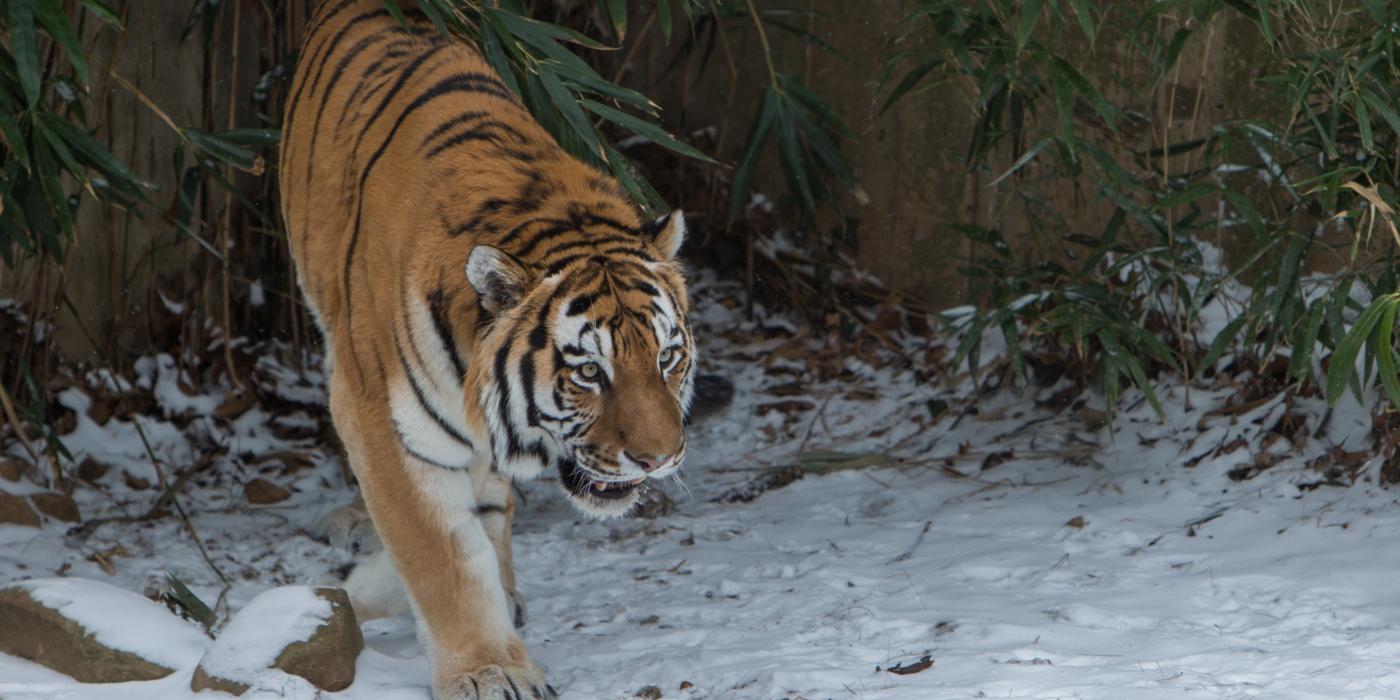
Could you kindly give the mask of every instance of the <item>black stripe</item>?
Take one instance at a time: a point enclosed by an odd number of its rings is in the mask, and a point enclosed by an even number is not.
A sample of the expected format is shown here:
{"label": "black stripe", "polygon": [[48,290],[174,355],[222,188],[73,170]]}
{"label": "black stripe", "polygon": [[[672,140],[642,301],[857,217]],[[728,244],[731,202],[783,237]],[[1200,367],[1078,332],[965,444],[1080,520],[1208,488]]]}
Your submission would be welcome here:
{"label": "black stripe", "polygon": [[426,456],[409,446],[407,439],[396,421],[394,421],[394,429],[399,439],[400,444],[405,452],[416,459],[436,467],[451,471],[458,471],[470,468],[470,460],[463,466],[455,466],[444,464]]}
{"label": "black stripe", "polygon": [[352,113],[352,108],[362,101],[372,97],[390,81],[386,80],[378,80],[398,70],[402,66],[395,60],[411,53],[402,49],[420,46],[414,39],[401,39],[383,45],[374,61],[365,71],[361,73],[352,90],[343,103],[340,115],[337,120],[336,127],[337,133],[344,126],[345,120]]}
{"label": "black stripe", "polygon": [[447,352],[459,379],[464,379],[466,372],[465,363],[459,353],[447,314],[448,306],[443,289],[439,287],[429,294],[427,299],[434,328],[442,345]]}
{"label": "black stripe", "polygon": [[439,413],[428,401],[426,396],[416,378],[403,352],[397,331],[394,334],[396,354],[416,398],[424,410],[442,430],[455,440],[470,449],[475,449],[470,440],[444,418]]}
{"label": "black stripe", "polygon": [[483,111],[468,111],[454,117],[439,125],[425,137],[419,147],[420,151],[428,146],[430,142],[459,125],[488,115],[490,113]]}
{"label": "black stripe", "polygon": [[595,294],[589,294],[580,296],[573,299],[568,306],[566,311],[566,315],[571,316],[576,316],[587,312],[601,295]]}
{"label": "black stripe", "polygon": [[420,351],[415,337],[408,307],[407,292],[407,285],[401,285],[400,303],[403,310],[404,325],[409,348],[418,364],[428,376],[430,384],[437,388],[437,382],[435,377],[430,374],[428,365]]}
{"label": "black stripe", "polygon": [[538,427],[540,423],[540,412],[537,406],[534,395],[535,369],[533,362],[533,353],[524,353],[521,358],[519,365],[521,382],[526,405],[526,414],[527,424],[532,427]]}
{"label": "black stripe", "polygon": [[494,513],[498,513],[504,515],[506,511],[505,505],[491,503],[489,504],[479,504],[475,506],[475,511],[478,516],[481,516]]}
{"label": "black stripe", "polygon": [[[394,31],[389,28],[382,28],[359,40],[349,48],[337,63],[319,106],[313,128],[318,131],[325,108],[335,87],[340,81],[351,62],[370,46],[380,41],[384,34]],[[348,110],[343,108],[337,123],[337,131],[343,123]],[[365,76],[362,74],[356,90],[363,85]],[[346,105],[347,109],[351,101],[347,99]]]}
{"label": "black stripe", "polygon": [[[645,253],[634,239],[622,238],[609,234],[602,236],[593,236],[568,241],[549,247],[538,253],[536,257],[546,262],[567,252],[583,248],[591,248],[594,254],[603,255],[613,251],[625,251],[633,254],[638,257],[644,257]],[[602,248],[608,244],[613,244],[608,248]]]}
{"label": "black stripe", "polygon": [[570,226],[568,222],[563,222],[556,220],[549,220],[550,227],[535,233],[521,246],[512,251],[519,257],[527,257],[542,243],[556,238],[562,235],[575,232],[574,228]]}
{"label": "black stripe", "polygon": [[510,408],[510,389],[507,371],[512,338],[508,335],[506,340],[498,351],[494,360],[495,366],[495,375],[494,379],[498,396],[499,425],[503,427],[506,434],[506,457],[511,459],[522,452],[521,442],[515,431]]}

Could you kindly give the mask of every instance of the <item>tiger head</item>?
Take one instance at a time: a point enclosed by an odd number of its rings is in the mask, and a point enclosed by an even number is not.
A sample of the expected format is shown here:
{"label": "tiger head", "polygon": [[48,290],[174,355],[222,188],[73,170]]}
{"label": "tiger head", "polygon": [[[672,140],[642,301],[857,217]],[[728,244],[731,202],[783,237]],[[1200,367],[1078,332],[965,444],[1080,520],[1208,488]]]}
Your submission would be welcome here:
{"label": "tiger head", "polygon": [[679,211],[647,226],[560,234],[545,252],[528,261],[500,247],[477,245],[468,256],[467,279],[476,291],[487,322],[479,339],[467,388],[478,404],[467,409],[487,425],[495,468],[517,478],[530,478],[552,465],[568,498],[584,512],[599,517],[619,516],[635,505],[642,484],[677,474],[686,453],[683,418],[691,397],[695,361],[683,275],[675,256],[684,237],[684,219]]}

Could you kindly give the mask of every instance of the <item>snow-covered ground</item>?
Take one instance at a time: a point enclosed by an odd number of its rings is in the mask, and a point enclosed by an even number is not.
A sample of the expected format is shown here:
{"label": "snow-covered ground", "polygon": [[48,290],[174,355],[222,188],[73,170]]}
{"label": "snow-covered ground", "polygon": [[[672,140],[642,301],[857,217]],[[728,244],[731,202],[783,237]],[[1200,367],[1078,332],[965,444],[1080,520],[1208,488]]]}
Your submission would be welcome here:
{"label": "snow-covered ground", "polygon": [[[543,484],[527,484],[514,539],[518,580],[528,606],[527,644],[565,700],[624,699],[654,685],[667,698],[826,700],[830,698],[1400,698],[1400,601],[1393,588],[1400,566],[1400,508],[1394,493],[1375,484],[1378,464],[1363,462],[1359,479],[1324,473],[1333,455],[1370,446],[1371,416],[1350,399],[1332,414],[1317,400],[1281,398],[1239,407],[1241,387],[1157,385],[1168,417],[1162,421],[1131,391],[1109,432],[1094,404],[1058,406],[1065,385],[978,393],[969,381],[950,390],[911,370],[847,359],[841,377],[816,380],[789,323],[777,317],[751,322],[719,302],[735,290],[704,276],[699,287],[697,334],[707,339],[707,370],[728,375],[740,389],[732,407],[693,430],[684,490],[672,489],[676,511],[654,519],[588,522]],[[351,500],[334,457],[310,435],[270,435],[268,415],[245,416],[209,428],[238,466],[231,477],[193,476],[182,502],[213,563],[232,581],[224,601],[233,612],[270,585],[319,581],[347,557],[304,533],[324,513]],[[100,579],[141,593],[170,569],[211,605],[224,589],[178,518],[113,522],[80,533],[0,526],[0,581],[60,575]],[[368,622],[356,683],[330,699],[426,699],[429,675],[409,619]],[[0,698],[189,698],[189,667],[161,681],[86,686],[25,661],[0,656]],[[75,494],[87,517],[139,514],[149,507],[153,491],[128,490],[117,469]],[[123,455],[131,437],[82,419],[68,448],[139,471],[143,455]],[[745,502],[715,502],[781,468],[801,464],[807,476]],[[246,506],[241,484],[256,472],[293,489],[291,499],[272,506]],[[175,463],[199,456],[167,422],[151,421],[147,437]],[[282,451],[311,456],[305,470],[259,459]],[[189,410],[212,416],[216,402]],[[298,686],[281,697],[312,697]]]}

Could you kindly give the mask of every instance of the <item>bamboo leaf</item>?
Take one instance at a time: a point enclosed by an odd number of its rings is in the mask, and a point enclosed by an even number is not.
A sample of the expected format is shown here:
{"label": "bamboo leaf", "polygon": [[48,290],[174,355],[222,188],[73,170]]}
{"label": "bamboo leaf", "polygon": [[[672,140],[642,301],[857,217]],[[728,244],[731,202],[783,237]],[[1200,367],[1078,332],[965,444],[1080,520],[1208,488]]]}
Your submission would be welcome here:
{"label": "bamboo leaf", "polygon": [[62,47],[82,86],[89,83],[89,75],[84,53],[75,32],[61,6],[59,0],[34,0],[34,10],[37,18],[51,37]]}
{"label": "bamboo leaf", "polygon": [[261,147],[276,145],[280,137],[280,132],[275,129],[251,128],[237,128],[217,133],[216,136],[232,143],[244,146]]}
{"label": "bamboo leaf", "polygon": [[103,21],[119,29],[121,28],[120,16],[110,7],[99,0],[79,0],[87,11],[91,12]]}
{"label": "bamboo leaf", "polygon": [[25,170],[29,170],[30,162],[26,140],[12,114],[13,106],[8,96],[0,89],[0,138],[4,141],[6,146]]}
{"label": "bamboo leaf", "polygon": [[1116,125],[1117,110],[1102,94],[1097,88],[1084,77],[1081,73],[1059,56],[1052,57],[1052,63],[1074,87],[1076,91],[1086,99],[1099,115],[1113,129]]}
{"label": "bamboo leaf", "polygon": [[1045,137],[1039,141],[1026,151],[1010,168],[995,179],[990,186],[994,186],[1013,174],[1018,171],[1032,160],[1045,148],[1054,142],[1051,137]]}
{"label": "bamboo leaf", "polygon": [[[669,41],[672,33],[673,22],[670,5],[670,0],[656,0],[657,11],[659,16],[659,21],[665,38]],[[690,9],[689,4],[683,1],[683,8],[685,12],[689,13]]]}
{"label": "bamboo leaf", "polygon": [[181,135],[193,145],[202,152],[220,161],[246,171],[252,171],[255,167],[255,153],[219,135],[191,128],[181,130]]}
{"label": "bamboo leaf", "polygon": [[580,99],[579,104],[603,118],[649,139],[655,143],[680,154],[691,158],[718,165],[717,161],[700,151],[680,141],[657,125],[607,105],[588,99]]}
{"label": "bamboo leaf", "polygon": [[780,99],[778,111],[776,116],[777,140],[780,167],[784,174],[790,190],[797,196],[803,212],[809,217],[816,215],[816,201],[810,184],[808,163],[790,112],[793,107]]}
{"label": "bamboo leaf", "polygon": [[1027,378],[1027,370],[1024,359],[1021,344],[1021,338],[1015,318],[1009,315],[999,325],[1004,338],[1012,368],[1016,376],[1024,382]]}
{"label": "bamboo leaf", "polygon": [[1189,203],[1208,196],[1221,194],[1221,188],[1211,183],[1202,182],[1191,185],[1184,189],[1158,200],[1153,206],[1153,210],[1163,210]]}
{"label": "bamboo leaf", "polygon": [[596,131],[580,107],[580,101],[564,87],[553,71],[541,70],[538,74],[539,80],[556,109],[560,112],[572,130],[581,140],[589,155],[600,160],[604,157]]}
{"label": "bamboo leaf", "polygon": [[884,114],[895,102],[908,93],[931,72],[943,64],[943,57],[939,54],[930,52],[906,74],[886,99],[880,110],[880,114]]}
{"label": "bamboo leaf", "polygon": [[1203,368],[1212,368],[1219,359],[1230,346],[1245,324],[1250,320],[1248,315],[1241,314],[1232,320],[1215,336],[1202,359],[1199,366]]}
{"label": "bamboo leaf", "polygon": [[1293,344],[1286,376],[1296,379],[1303,379],[1309,374],[1311,367],[1310,361],[1313,355],[1322,324],[1325,318],[1325,312],[1328,305],[1325,299],[1319,299],[1312,304]]}
{"label": "bamboo leaf", "polygon": [[1043,0],[1023,0],[1015,37],[1016,48],[1018,52],[1024,49],[1042,14]]}
{"label": "bamboo leaf", "polygon": [[1165,74],[1174,66],[1180,54],[1191,34],[1191,30],[1184,27],[1177,30],[1173,35],[1169,43],[1163,59],[1163,63],[1160,73]]}
{"label": "bamboo leaf", "polygon": [[1363,93],[1363,98],[1366,104],[1378,113],[1396,135],[1400,137],[1400,116],[1382,100],[1374,94],[1368,91]]}
{"label": "bamboo leaf", "polygon": [[627,4],[627,0],[605,0],[604,4],[607,10],[608,16],[610,21],[619,41],[623,40],[626,36],[628,19]]}
{"label": "bamboo leaf", "polygon": [[1379,322],[1374,334],[1372,348],[1376,358],[1381,381],[1392,407],[1400,408],[1400,379],[1397,379],[1397,373],[1394,343],[1394,323],[1398,304],[1393,302],[1386,305],[1386,309]]}
{"label": "bamboo leaf", "polygon": [[1236,190],[1227,187],[1220,190],[1222,195],[1247,222],[1250,227],[1257,236],[1263,237],[1266,233],[1265,221],[1249,200]]}
{"label": "bamboo leaf", "polygon": [[1089,41],[1092,46],[1096,42],[1096,31],[1088,3],[1088,0],[1068,0],[1075,14],[1077,20]]}
{"label": "bamboo leaf", "polygon": [[81,129],[52,113],[44,111],[37,114],[37,120],[47,129],[58,135],[82,160],[95,168],[106,178],[121,191],[140,200],[146,200],[144,187],[138,178],[129,169],[127,165],[94,140],[91,136]]}
{"label": "bamboo leaf", "polygon": [[780,79],[780,83],[786,93],[791,96],[819,118],[826,126],[845,138],[852,138],[853,135],[847,126],[827,103],[809,89],[799,80],[791,76],[783,75]]}
{"label": "bamboo leaf", "polygon": [[7,3],[8,15],[8,26],[10,37],[9,47],[14,59],[19,82],[28,107],[32,109],[38,104],[40,93],[40,78],[41,70],[33,12],[34,6],[32,0],[11,0]]}
{"label": "bamboo leaf", "polygon": [[764,94],[750,128],[743,152],[736,165],[730,188],[727,222],[732,223],[748,195],[748,186],[776,115],[778,97],[771,86]]}
{"label": "bamboo leaf", "polygon": [[1370,119],[1367,112],[1365,100],[1357,93],[1353,93],[1350,101],[1352,106],[1363,148],[1367,153],[1374,153],[1375,146]]}
{"label": "bamboo leaf", "polygon": [[1330,357],[1326,382],[1326,398],[1329,405],[1335,405],[1355,374],[1357,357],[1362,347],[1366,342],[1385,309],[1386,305],[1395,303],[1394,295],[1388,295],[1373,302],[1346,334]]}

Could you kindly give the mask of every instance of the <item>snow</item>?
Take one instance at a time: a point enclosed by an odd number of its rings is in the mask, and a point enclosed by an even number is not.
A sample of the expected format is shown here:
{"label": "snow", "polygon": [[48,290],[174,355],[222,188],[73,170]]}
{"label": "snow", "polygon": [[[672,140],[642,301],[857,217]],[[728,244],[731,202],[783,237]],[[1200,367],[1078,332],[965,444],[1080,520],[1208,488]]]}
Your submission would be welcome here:
{"label": "snow", "polygon": [[[1335,410],[1306,395],[1227,412],[1249,388],[1223,380],[1186,387],[1165,376],[1155,386],[1168,415],[1159,418],[1136,391],[1127,390],[1109,431],[1096,398],[1059,408],[1053,396],[1067,385],[987,390],[966,379],[952,389],[913,368],[849,361],[849,373],[825,379],[799,361],[762,362],[763,353],[778,346],[758,329],[802,329],[803,323],[758,309],[754,321],[718,302],[737,288],[702,272],[693,282],[705,370],[723,373],[739,387],[732,407],[691,430],[689,462],[675,512],[655,519],[596,522],[581,517],[546,483],[525,484],[513,539],[517,577],[530,616],[521,636],[565,700],[623,700],[654,684],[667,699],[949,698],[1400,698],[1400,602],[1393,596],[1400,518],[1396,494],[1375,482],[1381,456],[1360,463],[1356,481],[1327,477],[1335,450],[1363,450],[1373,443],[1371,414],[1349,395]],[[208,429],[231,466],[192,480],[184,504],[213,562],[229,575],[228,608],[248,613],[272,586],[321,583],[349,556],[307,537],[306,529],[350,498],[333,451],[308,438],[276,437],[272,425],[306,426],[311,416],[280,419],[257,409]],[[113,520],[82,539],[52,525],[41,530],[0,526],[0,582],[64,572],[141,591],[168,568],[211,605],[224,589],[176,518]],[[294,683],[278,690],[277,698],[427,699],[431,673],[408,616],[368,622],[355,685],[340,693],[320,693]],[[0,696],[7,698],[128,698],[187,700],[192,661],[163,681],[88,687],[18,659],[0,656]],[[241,503],[237,486],[273,450],[300,450],[313,466],[282,479],[294,492],[284,504],[253,508]],[[77,490],[85,515],[140,515],[154,493]],[[80,415],[78,434],[66,443],[76,456],[133,440],[117,420],[100,427]],[[147,426],[172,469],[212,448],[154,420]],[[715,502],[718,496],[794,464],[807,476],[746,503]],[[279,391],[305,406],[324,394],[319,375],[263,366]],[[131,555],[111,558],[112,577],[88,557],[119,544]],[[238,615],[222,632],[255,649]],[[259,613],[253,623],[270,638],[276,615]],[[149,633],[173,652],[184,643]],[[1228,310],[1208,311],[1215,331]],[[824,332],[807,339],[814,357]],[[154,360],[149,375],[172,376]]]}

